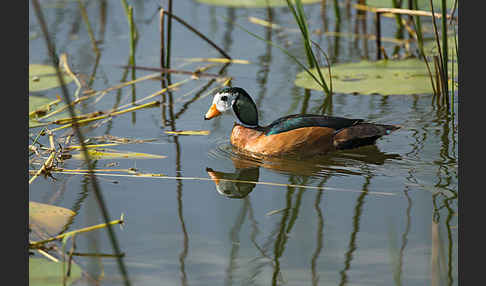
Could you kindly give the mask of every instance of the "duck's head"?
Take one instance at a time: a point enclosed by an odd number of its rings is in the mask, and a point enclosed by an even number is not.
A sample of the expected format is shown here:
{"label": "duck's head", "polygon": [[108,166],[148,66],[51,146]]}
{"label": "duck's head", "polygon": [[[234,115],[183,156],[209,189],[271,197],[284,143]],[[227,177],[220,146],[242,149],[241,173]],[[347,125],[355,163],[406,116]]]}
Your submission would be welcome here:
{"label": "duck's head", "polygon": [[237,87],[229,87],[222,89],[215,94],[213,100],[211,107],[205,115],[205,120],[208,120],[218,116],[222,113],[232,109],[234,115],[241,124],[250,127],[258,127],[258,112],[255,103],[244,89]]}

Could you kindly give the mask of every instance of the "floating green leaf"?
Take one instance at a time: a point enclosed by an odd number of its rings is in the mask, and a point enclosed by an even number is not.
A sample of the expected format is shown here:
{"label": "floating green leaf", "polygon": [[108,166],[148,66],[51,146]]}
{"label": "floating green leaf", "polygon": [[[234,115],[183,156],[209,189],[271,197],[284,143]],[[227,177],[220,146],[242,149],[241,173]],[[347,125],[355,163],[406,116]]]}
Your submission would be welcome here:
{"label": "floating green leaf", "polygon": [[[29,260],[29,285],[44,286],[54,286],[63,285],[63,267],[61,262],[55,262],[40,258],[35,258],[31,257]],[[70,285],[77,280],[81,278],[82,274],[82,270],[77,264],[73,263],[71,265],[70,277],[67,277],[67,281],[66,285]],[[66,268],[67,270],[67,263]]]}
{"label": "floating green leaf", "polygon": [[[35,92],[49,89],[54,88],[60,86],[60,83],[57,77],[55,68],[51,66],[46,65],[34,64],[29,64],[29,92]],[[70,83],[73,79],[68,75],[63,75],[63,79],[65,84]]]}
{"label": "floating green leaf", "polygon": [[[393,5],[393,1],[391,0],[367,0],[366,5],[378,8],[394,8]],[[431,11],[430,0],[425,0],[427,1],[416,1],[418,2],[419,10],[422,10]],[[442,0],[433,0],[433,4],[434,10],[437,13],[441,11],[441,7]],[[454,4],[454,0],[446,0],[446,3],[447,9],[452,9],[452,8]],[[401,8],[409,8],[404,5],[405,6]]]}
{"label": "floating green leaf", "polygon": [[[120,151],[108,149],[87,149],[88,153],[91,158],[95,160],[108,159],[162,159],[167,157],[162,155],[157,155],[145,153],[141,153],[126,151]],[[73,154],[72,158],[82,160],[83,156],[81,152],[76,154]]]}
{"label": "floating green leaf", "polygon": [[[255,8],[268,7],[274,7],[287,6],[286,0],[234,0],[230,1],[224,0],[196,0],[199,2],[206,4],[218,6],[235,7]],[[309,4],[314,3],[321,2],[321,0],[302,0],[302,4]]]}
{"label": "floating green leaf", "polygon": [[[333,92],[340,93],[379,94],[385,95],[400,94],[429,94],[433,93],[429,75],[425,63],[417,59],[408,59],[399,61],[383,60],[374,62],[364,61],[353,63],[338,64],[331,67],[332,81],[332,86]],[[298,86],[311,89],[321,90],[321,88],[305,71],[298,74],[295,83]],[[323,67],[321,70],[327,80],[329,78],[328,67]],[[311,69],[313,73],[317,74],[316,69]]]}
{"label": "floating green leaf", "polygon": [[75,213],[75,212],[65,208],[31,201],[29,203],[29,224],[36,227],[40,228],[49,234],[55,234],[61,231]]}

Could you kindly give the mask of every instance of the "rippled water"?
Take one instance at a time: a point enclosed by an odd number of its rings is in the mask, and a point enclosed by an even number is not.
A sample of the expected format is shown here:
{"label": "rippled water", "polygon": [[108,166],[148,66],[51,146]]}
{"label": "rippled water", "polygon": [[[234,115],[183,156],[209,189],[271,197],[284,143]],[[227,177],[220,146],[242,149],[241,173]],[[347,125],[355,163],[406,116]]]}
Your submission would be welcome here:
{"label": "rippled water", "polygon": [[[378,140],[376,145],[332,153],[307,159],[284,158],[270,159],[249,157],[236,152],[228,142],[234,119],[228,114],[207,122],[202,119],[212,100],[211,93],[219,84],[203,77],[183,85],[170,95],[174,106],[146,109],[113,118],[92,129],[85,129],[86,137],[111,136],[155,140],[149,143],[122,145],[118,149],[168,156],[164,159],[98,160],[96,165],[99,169],[116,162],[116,168],[134,168],[141,172],[163,174],[167,177],[138,178],[133,177],[97,176],[112,218],[126,215],[124,230],[116,229],[130,281],[135,285],[450,285],[457,285],[458,265],[457,261],[458,153],[457,118],[436,104],[433,95],[393,96],[334,94],[330,115],[365,119],[372,122],[402,125],[402,129]],[[279,50],[266,45],[225,20],[229,18],[251,30],[284,46],[304,61],[298,34],[289,30],[278,31],[252,24],[248,20],[249,15],[295,29],[292,15],[284,8],[258,9],[239,9],[208,6],[191,1],[174,1],[174,13],[202,31],[234,58],[250,60],[250,65],[217,66],[208,71],[233,76],[233,86],[245,87],[258,105],[262,124],[267,124],[284,115],[303,112],[316,113],[323,100],[322,93],[314,91],[309,94],[292,84],[300,69]],[[44,7],[49,29],[59,51],[68,53],[73,69],[87,80],[92,79],[91,88],[101,90],[119,83],[126,71],[118,66],[128,63],[128,27],[122,6],[116,1],[90,1],[85,5],[100,51],[100,58],[95,57],[85,23],[76,2],[46,1]],[[78,213],[69,229],[76,229],[101,222],[98,206],[90,190],[89,178],[78,175],[54,174],[56,180],[39,178],[29,188],[29,199],[73,209]],[[137,66],[159,67],[158,1],[133,1],[135,20],[139,34],[136,50]],[[219,53],[175,22],[172,43],[173,69],[191,70],[204,65],[183,60],[195,57],[219,57]],[[375,57],[374,42],[322,35],[315,39],[338,63]],[[92,279],[100,279],[103,285],[120,285],[122,281],[114,258],[75,258]],[[47,52],[34,14],[29,7],[29,63],[48,63]],[[105,230],[77,236],[77,252],[113,253]],[[133,91],[126,87],[120,92],[107,93],[99,102],[89,102],[81,107],[83,113],[107,109],[130,102]],[[321,4],[306,6],[311,28],[337,30],[331,6],[323,10]],[[137,99],[161,90],[160,79],[138,83],[135,88]],[[348,15],[342,6],[340,31],[353,32],[355,25],[354,10]],[[210,130],[210,136],[177,136],[166,134],[166,130]],[[383,34],[393,38],[395,19],[389,18],[383,25]],[[84,168],[82,162],[72,159],[65,162],[64,168]],[[43,92],[45,97],[54,98],[59,89]],[[184,75],[173,75],[172,83],[185,79]],[[368,32],[373,33],[373,18],[369,17]],[[84,278],[75,285],[90,284],[92,280]],[[149,73],[136,71],[136,78]],[[385,43],[390,54],[394,45]],[[327,15],[326,22],[320,16]]]}

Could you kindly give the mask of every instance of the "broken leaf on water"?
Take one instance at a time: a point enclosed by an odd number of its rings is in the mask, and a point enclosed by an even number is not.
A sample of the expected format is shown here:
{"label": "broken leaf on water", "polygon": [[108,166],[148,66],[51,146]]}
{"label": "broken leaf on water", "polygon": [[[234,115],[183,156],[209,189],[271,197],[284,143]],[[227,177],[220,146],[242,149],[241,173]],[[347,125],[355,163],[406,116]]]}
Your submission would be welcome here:
{"label": "broken leaf on water", "polygon": [[[37,127],[46,124],[38,120],[38,118],[41,118],[46,115],[59,109],[64,107],[65,105],[64,103],[60,103],[60,100],[55,100],[41,96],[29,95],[29,128]],[[67,111],[63,111],[52,116],[45,120],[46,122],[69,117],[69,113]]]}
{"label": "broken leaf on water", "polygon": [[[145,153],[141,153],[128,151],[121,151],[109,149],[88,149],[87,151],[90,157],[95,160],[108,159],[162,159],[167,157],[165,156]],[[73,154],[72,158],[82,160],[83,158],[82,152],[81,153]]]}
{"label": "broken leaf on water", "polygon": [[[354,63],[350,63],[338,64],[331,66],[332,82],[332,88],[333,92],[338,93],[379,94],[384,95],[405,94],[432,94],[433,91],[430,78],[425,63],[417,59],[407,59],[405,60],[382,60],[373,62],[369,61],[362,61]],[[298,73],[295,81],[295,85],[305,88],[319,90],[323,89],[318,85],[306,71]],[[327,67],[320,68],[329,87],[329,73]],[[317,77],[317,71],[315,68],[310,71]],[[433,67],[431,72],[435,73]]]}
{"label": "broken leaf on water", "polygon": [[50,235],[56,234],[63,230],[66,225],[69,221],[76,213],[66,208],[30,201],[29,204],[29,223],[32,227],[36,227],[44,231]]}
{"label": "broken leaf on water", "polygon": [[[61,262],[55,262],[45,259],[41,258],[29,257],[29,285],[48,286],[63,285],[63,267]],[[72,262],[70,270],[70,275],[71,276],[67,277],[66,285],[70,285],[74,282],[82,277],[82,269],[76,264]],[[67,271],[67,264],[66,269]]]}
{"label": "broken leaf on water", "polygon": [[210,133],[210,131],[208,130],[192,131],[188,130],[186,131],[165,131],[166,134],[181,135],[209,135]]}
{"label": "broken leaf on water", "polygon": [[[367,2],[366,0],[366,5],[378,8],[394,8],[393,5],[393,1],[389,0],[368,0]],[[428,1],[418,1],[418,9],[421,10],[431,11],[430,0],[426,0]],[[442,0],[432,0],[433,4],[434,10],[436,13],[441,11],[441,6]],[[446,3],[447,9],[452,9],[455,0],[446,0]]]}
{"label": "broken leaf on water", "polygon": [[[29,92],[35,92],[49,89],[57,87],[61,85],[57,77],[56,70],[53,66],[37,64],[29,64]],[[63,79],[65,84],[69,83],[74,80],[68,75],[63,74]]]}

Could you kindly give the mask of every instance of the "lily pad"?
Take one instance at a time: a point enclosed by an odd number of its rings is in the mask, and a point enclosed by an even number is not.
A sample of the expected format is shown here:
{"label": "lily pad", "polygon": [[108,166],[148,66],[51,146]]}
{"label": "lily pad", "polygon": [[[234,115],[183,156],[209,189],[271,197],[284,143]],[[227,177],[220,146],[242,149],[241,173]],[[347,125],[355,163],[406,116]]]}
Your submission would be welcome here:
{"label": "lily pad", "polygon": [[[367,0],[366,5],[378,8],[394,8],[393,5],[393,1],[391,0]],[[430,0],[425,0],[427,1],[417,1],[418,3],[419,10],[422,10],[431,11]],[[434,10],[436,13],[441,11],[442,4],[442,0],[432,0],[433,4]],[[452,9],[452,8],[454,4],[454,0],[446,0],[446,3],[447,9]],[[403,5],[402,9],[403,8],[407,8],[408,10],[408,5]]]}
{"label": "lily pad", "polygon": [[[55,100],[40,96],[36,96],[30,95],[29,98],[29,128],[37,127],[45,124],[36,119],[65,106],[64,102],[51,105],[50,108],[48,107],[51,102],[52,104]],[[67,111],[63,111],[59,113],[49,117],[46,121],[51,121],[56,120],[61,118],[65,118],[69,117],[69,113]],[[35,111],[37,112],[31,115]]]}
{"label": "lily pad", "polygon": [[[287,0],[234,0],[230,1],[224,0],[195,0],[198,2],[210,5],[218,6],[233,7],[257,8],[266,7],[276,7],[287,6]],[[321,2],[321,0],[302,0],[302,4],[308,4]],[[295,0],[290,2],[295,3]]]}
{"label": "lily pad", "polygon": [[[54,286],[63,285],[63,267],[61,262],[54,262],[46,259],[30,257],[29,260],[29,285],[46,286]],[[67,277],[67,281],[66,285],[70,285],[77,280],[81,278],[82,274],[82,270],[77,264],[73,263],[71,265],[70,277]],[[66,268],[67,270],[67,263]]]}
{"label": "lily pad", "polygon": [[[332,81],[332,86],[333,92],[342,93],[377,94],[387,95],[400,94],[429,94],[433,93],[429,75],[425,63],[417,59],[398,60],[384,60],[372,62],[368,61],[364,61],[353,63],[337,64],[331,67]],[[305,71],[298,73],[295,83],[298,86],[310,89],[323,90]],[[329,75],[327,67],[322,67],[321,70],[328,84]],[[311,69],[311,70],[317,78],[317,69]]]}
{"label": "lily pad", "polygon": [[[162,159],[167,157],[162,155],[157,155],[145,153],[132,152],[128,151],[120,151],[108,149],[87,149],[88,153],[92,159],[96,160],[107,159]],[[72,154],[72,158],[82,160],[83,158],[82,153]]]}
{"label": "lily pad", "polygon": [[[57,87],[61,85],[58,79],[56,74],[56,70],[53,66],[37,64],[29,64],[29,92],[35,92],[49,89]],[[64,83],[67,84],[74,80],[68,75],[64,74],[63,77]]]}
{"label": "lily pad", "polygon": [[75,213],[71,210],[61,207],[30,201],[29,204],[29,224],[37,227],[41,229],[51,235],[59,233],[65,226]]}

